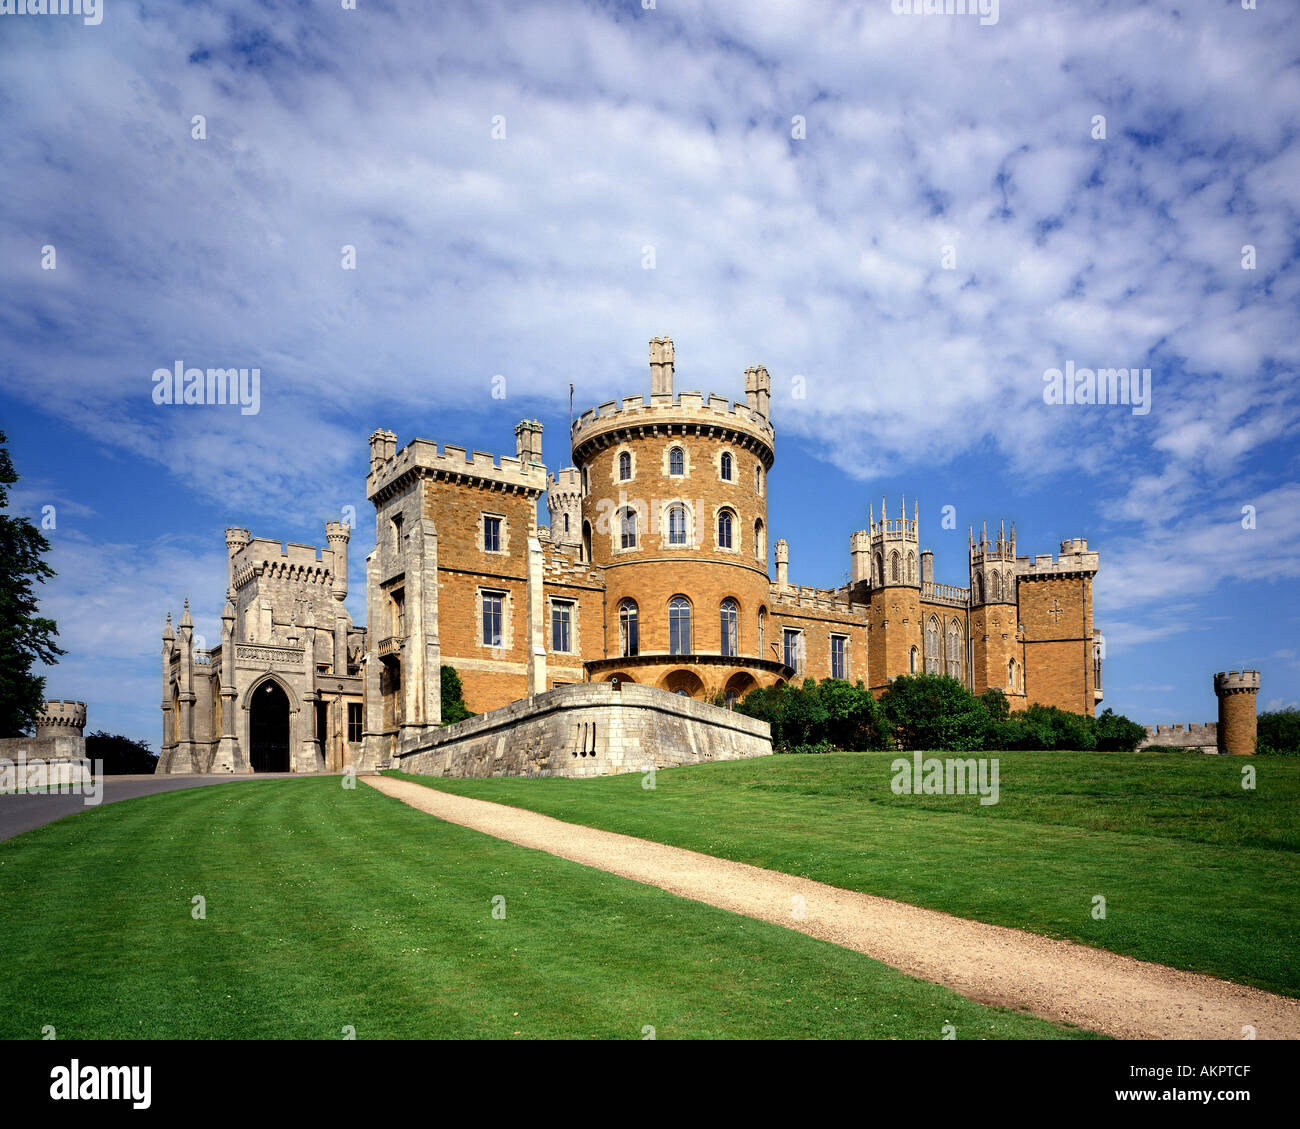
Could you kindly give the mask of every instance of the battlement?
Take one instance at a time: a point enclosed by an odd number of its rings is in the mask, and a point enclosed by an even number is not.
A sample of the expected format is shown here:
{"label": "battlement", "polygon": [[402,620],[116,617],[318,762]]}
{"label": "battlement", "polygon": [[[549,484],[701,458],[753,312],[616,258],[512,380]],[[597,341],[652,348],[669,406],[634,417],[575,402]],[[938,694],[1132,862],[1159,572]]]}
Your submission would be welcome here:
{"label": "battlement", "polygon": [[581,479],[580,472],[574,467],[567,467],[547,476],[546,482],[548,492],[558,494],[566,494],[581,495]]}
{"label": "battlement", "polygon": [[306,584],[327,584],[332,582],[332,551],[301,543],[285,543],[275,539],[255,537],[232,555],[233,584],[236,589],[242,588],[258,576],[280,579]]}
{"label": "battlement", "polygon": [[1099,553],[1088,550],[1086,538],[1074,538],[1061,542],[1060,560],[1055,560],[1051,554],[1039,554],[1033,557],[1019,556],[1015,558],[1017,576],[1022,579],[1051,578],[1095,574],[1099,569]]}
{"label": "battlement", "polygon": [[640,395],[624,397],[621,401],[607,401],[585,412],[572,423],[571,440],[574,450],[601,434],[626,427],[666,427],[674,424],[723,427],[759,440],[767,449],[765,463],[770,467],[773,460],[771,448],[774,443],[774,430],[769,421],[756,409],[714,394],[707,396],[697,390],[678,393],[652,393],[647,404],[646,397]]}
{"label": "battlement", "polygon": [[44,702],[40,712],[35,719],[36,736],[40,737],[63,736],[81,736],[87,721],[87,710],[85,702],[68,700],[49,700]]}
{"label": "battlement", "polygon": [[[437,442],[418,438],[412,440],[403,448],[374,463],[367,479],[367,498],[372,501],[403,484],[412,477],[443,478],[452,481],[470,481],[496,488],[540,495],[546,488],[547,478],[545,468],[538,462],[505,455],[499,456],[476,450],[469,454],[463,446],[445,443],[440,451]],[[529,435],[535,434],[530,427],[522,433]]]}
{"label": "battlement", "polygon": [[1138,744],[1139,749],[1154,745],[1193,749],[1206,749],[1217,748],[1218,740],[1218,724],[1214,722],[1205,723],[1171,724],[1146,726],[1146,735]]}
{"label": "battlement", "polygon": [[1234,671],[1216,673],[1214,677],[1214,686],[1216,694],[1220,694],[1236,692],[1258,692],[1260,685],[1260,672],[1256,670]]}
{"label": "battlement", "polygon": [[812,608],[849,614],[867,614],[867,605],[853,602],[846,595],[847,589],[827,589],[798,585],[782,587],[777,583],[769,587],[770,604],[774,612],[778,612],[783,608]]}
{"label": "battlement", "polygon": [[327,539],[331,542],[338,540],[346,542],[350,540],[351,527],[346,523],[339,521],[331,521],[326,523],[325,529]]}

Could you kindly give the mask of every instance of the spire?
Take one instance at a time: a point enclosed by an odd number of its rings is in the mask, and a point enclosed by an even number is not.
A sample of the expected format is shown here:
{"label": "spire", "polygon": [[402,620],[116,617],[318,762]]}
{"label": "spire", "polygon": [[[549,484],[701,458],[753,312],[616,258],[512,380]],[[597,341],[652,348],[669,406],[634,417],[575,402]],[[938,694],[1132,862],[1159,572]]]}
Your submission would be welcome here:
{"label": "spire", "polygon": [[172,623],[172,618],[169,610],[167,613],[163,636],[163,640],[175,640],[175,634]]}
{"label": "spire", "polygon": [[182,629],[193,627],[193,621],[190,612],[188,600],[186,597],[184,604],[184,613],[180,624]]}

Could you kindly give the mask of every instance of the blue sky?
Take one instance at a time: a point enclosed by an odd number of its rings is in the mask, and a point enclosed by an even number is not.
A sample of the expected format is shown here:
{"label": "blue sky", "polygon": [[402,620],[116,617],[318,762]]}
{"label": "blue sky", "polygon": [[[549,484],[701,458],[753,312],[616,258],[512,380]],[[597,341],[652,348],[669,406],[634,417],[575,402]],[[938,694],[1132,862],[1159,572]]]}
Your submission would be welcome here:
{"label": "blue sky", "polygon": [[[0,417],[22,478],[11,505],[38,518],[53,505],[53,580],[42,594],[69,653],[49,674],[48,695],[86,699],[92,725],[158,742],[161,622],[190,595],[198,632],[216,642],[225,584],[224,527],[320,544],[324,522],[355,506],[349,609],[363,623],[363,559],[374,538],[364,493],[368,435],[375,427],[510,454],[517,420],[540,417],[548,465],[567,464],[568,384],[579,408],[648,389],[647,339],[675,337],[678,387],[742,398],[745,367],[769,368],[779,455],[769,491],[769,538],[790,541],[792,581],[830,587],[847,575],[849,533],[865,526],[868,503],[916,498],[939,581],[965,585],[966,526],[1015,520],[1021,553],[1057,552],[1060,539],[1083,535],[1102,555],[1094,610],[1106,640],[1105,703],[1146,723],[1212,719],[1214,670],[1260,667],[1262,709],[1300,700],[1300,478],[1297,304],[1300,42],[1294,10],[1280,3],[1001,3],[997,18],[894,15],[889,2],[507,3],[103,3],[103,18],[0,15],[0,342]],[[261,410],[153,403],[153,371],[184,364],[261,369]],[[1151,368],[1151,407],[1044,403],[1044,371],[1074,366]]]}

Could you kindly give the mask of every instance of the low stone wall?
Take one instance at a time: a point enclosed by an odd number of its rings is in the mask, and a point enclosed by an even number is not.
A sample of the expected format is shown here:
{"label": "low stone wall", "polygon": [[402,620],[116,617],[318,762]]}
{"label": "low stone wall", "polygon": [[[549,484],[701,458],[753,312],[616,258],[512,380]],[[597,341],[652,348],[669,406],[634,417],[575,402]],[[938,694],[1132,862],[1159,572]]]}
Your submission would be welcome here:
{"label": "low stone wall", "polygon": [[86,758],[84,737],[59,735],[47,737],[0,738],[0,792],[83,783],[91,780],[90,763]]}
{"label": "low stone wall", "polygon": [[390,766],[405,772],[448,777],[533,776],[589,777],[772,754],[769,724],[724,709],[650,687],[633,684],[583,683],[563,686],[439,730],[431,743],[395,757]]}
{"label": "low stone wall", "polygon": [[1217,752],[1217,722],[1200,724],[1195,723],[1151,726],[1146,727],[1147,735],[1138,745],[1138,750],[1154,745],[1212,752]]}

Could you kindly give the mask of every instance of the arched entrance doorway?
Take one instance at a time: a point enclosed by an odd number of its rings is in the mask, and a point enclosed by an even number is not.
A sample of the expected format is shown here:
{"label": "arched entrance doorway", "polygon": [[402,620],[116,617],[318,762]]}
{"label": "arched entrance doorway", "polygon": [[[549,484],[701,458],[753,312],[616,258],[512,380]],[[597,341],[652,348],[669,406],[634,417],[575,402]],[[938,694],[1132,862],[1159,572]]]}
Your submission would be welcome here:
{"label": "arched entrance doorway", "polygon": [[283,689],[272,679],[254,689],[250,704],[250,761],[254,772],[290,772],[289,746],[290,741],[289,701]]}

